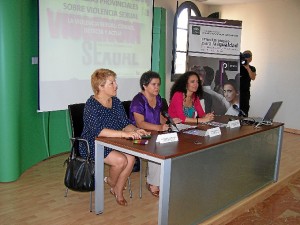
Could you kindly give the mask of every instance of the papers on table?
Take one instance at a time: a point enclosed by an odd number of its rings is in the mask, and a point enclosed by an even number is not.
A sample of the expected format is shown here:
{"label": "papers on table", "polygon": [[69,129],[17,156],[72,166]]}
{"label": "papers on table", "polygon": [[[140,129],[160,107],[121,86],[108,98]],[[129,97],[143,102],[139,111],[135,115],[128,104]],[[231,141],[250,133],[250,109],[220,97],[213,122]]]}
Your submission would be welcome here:
{"label": "papers on table", "polygon": [[204,136],[202,137],[206,136],[206,131],[204,130],[194,129],[189,130],[183,131],[183,133],[188,134],[200,136]]}
{"label": "papers on table", "polygon": [[225,127],[228,125],[225,123],[218,122],[214,121],[210,121],[212,122],[204,122],[200,124],[203,124],[208,125],[216,127]]}
{"label": "papers on table", "polygon": [[186,130],[191,128],[195,128],[198,126],[194,126],[180,123],[178,124],[176,124],[176,125],[178,129],[175,129],[177,128],[172,125],[172,127],[171,125],[172,131],[178,132],[184,130]]}

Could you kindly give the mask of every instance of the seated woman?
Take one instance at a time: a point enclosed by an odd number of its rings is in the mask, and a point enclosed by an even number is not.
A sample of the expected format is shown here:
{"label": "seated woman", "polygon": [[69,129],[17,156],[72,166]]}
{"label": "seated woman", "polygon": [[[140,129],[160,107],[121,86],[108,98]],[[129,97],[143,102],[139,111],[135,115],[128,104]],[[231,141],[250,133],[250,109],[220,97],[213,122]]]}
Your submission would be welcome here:
{"label": "seated woman", "polygon": [[200,103],[200,99],[203,91],[202,88],[199,76],[196,72],[192,71],[187,71],[176,80],[171,89],[170,94],[170,103],[168,111],[171,117],[176,117],[182,120],[183,123],[187,122],[189,123],[208,122],[214,120],[214,113],[207,113],[206,115]]}
{"label": "seated woman", "polygon": [[233,108],[233,105],[237,105],[238,109],[239,107],[239,88],[238,88],[236,83],[235,80],[231,79],[224,83],[223,88],[224,96],[226,99],[230,104],[230,106],[225,114],[226,115],[238,116],[239,115],[239,111]]}
{"label": "seated woman", "polygon": [[[84,122],[84,127],[81,137],[87,139],[91,153],[91,157],[95,159],[95,137],[106,137],[127,138],[140,139],[142,135],[150,134],[144,130],[136,128],[134,125],[130,124],[129,120],[126,115],[124,108],[120,100],[116,97],[117,91],[116,75],[113,71],[106,69],[98,69],[91,75],[91,83],[94,94],[87,101],[85,106],[83,118]],[[105,182],[111,187],[110,192],[115,196],[116,200],[119,205],[126,206],[127,202],[123,196],[123,190],[127,180],[132,170],[136,157],[105,147],[104,152],[104,162],[110,166],[109,171],[109,176],[105,178]],[[82,157],[87,157],[87,151],[86,146],[81,143],[79,147],[80,153]]]}
{"label": "seated woman", "polygon": [[[149,130],[162,131],[166,131],[169,127],[166,123],[166,118],[165,120],[161,113],[163,105],[161,96],[159,94],[161,79],[158,73],[152,71],[148,71],[141,76],[140,81],[141,92],[136,95],[133,99],[131,103],[130,110],[130,121],[138,127]],[[154,197],[159,197],[160,170],[160,165],[152,162],[148,162],[148,169],[147,182],[146,184],[148,189]]]}

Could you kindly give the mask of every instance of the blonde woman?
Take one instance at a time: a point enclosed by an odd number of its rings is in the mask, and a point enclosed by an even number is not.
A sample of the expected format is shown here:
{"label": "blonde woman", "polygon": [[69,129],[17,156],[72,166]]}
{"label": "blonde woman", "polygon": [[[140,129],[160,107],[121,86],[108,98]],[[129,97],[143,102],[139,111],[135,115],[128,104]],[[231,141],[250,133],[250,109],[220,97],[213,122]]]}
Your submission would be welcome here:
{"label": "blonde woman", "polygon": [[[106,69],[98,69],[91,75],[91,83],[94,94],[87,101],[85,106],[83,119],[84,121],[84,127],[81,137],[88,140],[92,158],[95,158],[95,148],[94,143],[95,137],[103,137],[126,138],[140,139],[142,135],[150,134],[143,129],[139,129],[132,125],[127,117],[121,101],[116,97],[118,86],[116,80],[116,75],[113,71]],[[132,170],[135,161],[135,157],[128,154],[122,153],[112,149],[104,147],[104,162],[110,166],[109,172],[109,176],[105,178],[105,182],[111,187],[110,192],[115,196],[116,200],[119,205],[126,206],[127,202],[123,195],[123,190],[127,180]],[[87,152],[85,145],[81,144],[79,149],[82,157],[87,157],[86,151]]]}

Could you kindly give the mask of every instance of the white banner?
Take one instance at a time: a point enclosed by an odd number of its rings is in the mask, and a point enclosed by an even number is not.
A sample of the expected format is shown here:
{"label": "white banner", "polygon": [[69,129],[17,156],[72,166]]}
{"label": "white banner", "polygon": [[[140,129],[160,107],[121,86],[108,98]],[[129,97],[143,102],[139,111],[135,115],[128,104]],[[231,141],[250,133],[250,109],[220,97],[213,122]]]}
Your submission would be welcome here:
{"label": "white banner", "polygon": [[192,17],[189,21],[189,44],[188,55],[191,56],[206,57],[217,58],[238,59],[240,54],[241,30],[241,21],[222,20],[218,19]]}

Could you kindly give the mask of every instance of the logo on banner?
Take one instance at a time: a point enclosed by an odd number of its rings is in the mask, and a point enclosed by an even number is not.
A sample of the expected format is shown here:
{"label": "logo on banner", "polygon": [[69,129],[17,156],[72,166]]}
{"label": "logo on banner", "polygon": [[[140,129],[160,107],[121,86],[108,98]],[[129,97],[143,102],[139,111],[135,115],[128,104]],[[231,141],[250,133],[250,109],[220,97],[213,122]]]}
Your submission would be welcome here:
{"label": "logo on banner", "polygon": [[192,34],[196,35],[200,35],[200,26],[192,26]]}
{"label": "logo on banner", "polygon": [[238,62],[236,61],[225,61],[224,60],[223,65],[224,70],[231,71],[238,71]]}

